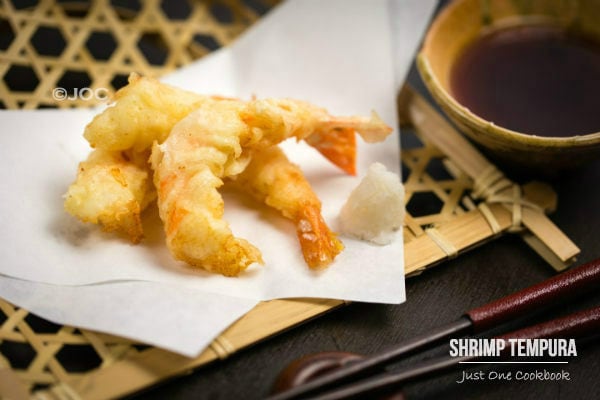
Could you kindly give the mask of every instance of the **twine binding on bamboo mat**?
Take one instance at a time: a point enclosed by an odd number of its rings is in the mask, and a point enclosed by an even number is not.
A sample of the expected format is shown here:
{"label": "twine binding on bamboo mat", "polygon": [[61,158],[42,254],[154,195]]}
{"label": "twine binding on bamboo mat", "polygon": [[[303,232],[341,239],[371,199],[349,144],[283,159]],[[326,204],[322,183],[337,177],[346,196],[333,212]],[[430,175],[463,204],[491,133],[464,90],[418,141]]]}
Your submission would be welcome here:
{"label": "twine binding on bamboo mat", "polygon": [[497,220],[487,204],[482,202],[477,207],[482,216],[483,216],[490,227],[494,235],[497,235],[501,230],[500,226]]}
{"label": "twine binding on bamboo mat", "polygon": [[217,337],[213,341],[209,346],[217,355],[221,360],[225,359],[235,352],[236,350],[232,343],[224,336],[222,335]]}
{"label": "twine binding on bamboo mat", "polygon": [[[504,176],[504,174],[491,164],[474,180],[472,195],[475,199],[483,199],[488,203],[499,203],[512,206],[512,224],[508,232],[521,232],[524,228],[522,221],[522,211],[523,207],[527,207],[539,212],[543,212],[542,208],[536,204],[526,200],[522,196],[522,191],[521,187]],[[478,207],[480,211],[490,226],[495,235],[499,230],[499,225],[493,214],[485,203],[480,203]],[[512,196],[498,193],[512,187]]]}
{"label": "twine binding on bamboo mat", "polygon": [[69,386],[63,382],[61,382],[50,388],[48,392],[42,393],[37,392],[33,394],[32,399],[37,400],[57,400],[55,399],[64,400],[82,400],[82,398]]}
{"label": "twine binding on bamboo mat", "polygon": [[474,179],[472,196],[478,199],[487,199],[502,190],[513,184],[511,181],[506,178],[502,172],[497,169],[494,165],[490,164]]}

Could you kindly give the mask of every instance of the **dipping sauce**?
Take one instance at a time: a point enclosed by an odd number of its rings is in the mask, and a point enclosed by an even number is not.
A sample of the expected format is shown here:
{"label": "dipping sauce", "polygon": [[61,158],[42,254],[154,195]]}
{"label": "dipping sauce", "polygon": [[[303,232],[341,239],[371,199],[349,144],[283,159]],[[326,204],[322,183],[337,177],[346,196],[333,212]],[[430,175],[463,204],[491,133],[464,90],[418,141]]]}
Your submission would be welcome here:
{"label": "dipping sauce", "polygon": [[452,94],[458,102],[479,116],[499,126],[523,133],[541,136],[571,136],[600,132],[600,43],[589,38],[572,34],[558,27],[549,25],[523,25],[494,31],[483,36],[467,47],[451,70],[450,83]]}

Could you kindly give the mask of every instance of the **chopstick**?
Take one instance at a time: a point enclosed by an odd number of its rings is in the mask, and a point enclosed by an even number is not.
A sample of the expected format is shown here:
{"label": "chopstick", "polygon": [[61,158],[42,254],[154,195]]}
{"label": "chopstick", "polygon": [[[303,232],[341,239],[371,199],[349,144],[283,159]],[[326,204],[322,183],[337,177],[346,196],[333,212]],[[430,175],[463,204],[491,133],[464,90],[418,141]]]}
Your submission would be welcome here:
{"label": "chopstick", "polygon": [[546,306],[563,301],[590,290],[600,284],[600,258],[575,268],[527,288],[467,312],[461,317],[455,321],[438,328],[430,332],[404,342],[394,348],[356,362],[299,386],[271,396],[268,400],[285,400],[294,399],[320,392],[329,387],[346,382],[350,379],[366,375],[377,369],[417,350],[422,349],[449,337],[465,335],[471,333],[478,333]]}
{"label": "chopstick", "polygon": [[[310,396],[315,400],[334,400],[354,398],[397,387],[406,382],[420,378],[426,377],[438,372],[448,370],[457,366],[461,363],[480,359],[480,357],[474,356],[452,357],[448,355],[425,360],[413,365],[406,366],[394,372],[389,372],[348,385],[317,396]],[[552,338],[560,337],[579,338],[598,333],[600,329],[600,306],[583,311],[576,312],[566,316],[528,327],[496,337],[496,339],[519,339]]]}

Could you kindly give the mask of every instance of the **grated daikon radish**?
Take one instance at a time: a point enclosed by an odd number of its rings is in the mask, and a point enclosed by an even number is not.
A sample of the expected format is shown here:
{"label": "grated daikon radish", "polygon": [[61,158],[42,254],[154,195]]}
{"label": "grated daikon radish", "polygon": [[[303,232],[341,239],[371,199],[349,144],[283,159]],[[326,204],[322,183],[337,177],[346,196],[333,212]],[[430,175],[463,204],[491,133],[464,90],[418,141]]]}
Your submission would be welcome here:
{"label": "grated daikon radish", "polygon": [[342,234],[369,241],[381,245],[389,244],[393,240],[394,232],[402,226],[405,211],[404,202],[404,188],[398,175],[389,171],[381,163],[374,163],[369,168],[366,175],[352,192],[340,212],[340,229]]}

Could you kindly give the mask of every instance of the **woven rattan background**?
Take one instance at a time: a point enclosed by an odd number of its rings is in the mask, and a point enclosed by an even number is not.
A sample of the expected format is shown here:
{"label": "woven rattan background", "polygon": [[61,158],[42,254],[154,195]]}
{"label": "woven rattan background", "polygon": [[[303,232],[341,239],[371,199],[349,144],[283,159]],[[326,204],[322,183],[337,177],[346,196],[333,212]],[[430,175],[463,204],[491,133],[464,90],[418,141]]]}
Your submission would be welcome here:
{"label": "woven rattan background", "polygon": [[66,107],[89,106],[95,103],[87,100],[57,101],[51,96],[55,87],[63,87],[71,94],[74,88],[105,88],[112,92],[124,85],[130,72],[134,71],[147,76],[158,76],[192,61],[230,42],[263,13],[275,4],[278,0],[210,0],[206,1],[168,0],[131,1],[115,0],[81,1],[18,1],[0,0],[0,97],[3,107],[12,109],[21,108],[31,109],[50,106]]}

